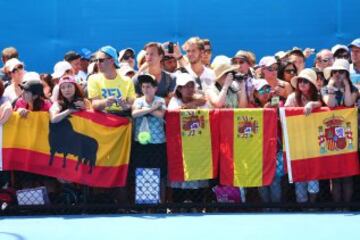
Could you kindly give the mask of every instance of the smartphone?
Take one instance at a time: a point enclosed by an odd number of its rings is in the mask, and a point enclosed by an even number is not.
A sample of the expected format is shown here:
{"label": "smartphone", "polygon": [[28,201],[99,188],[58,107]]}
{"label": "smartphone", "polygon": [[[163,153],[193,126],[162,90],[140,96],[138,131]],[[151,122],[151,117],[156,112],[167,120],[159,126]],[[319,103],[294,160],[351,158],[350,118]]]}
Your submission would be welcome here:
{"label": "smartphone", "polygon": [[174,43],[173,42],[169,42],[168,47],[168,53],[172,54],[173,52],[174,54]]}
{"label": "smartphone", "polygon": [[280,101],[280,100],[279,96],[273,96],[271,99],[271,105],[274,106],[278,105]]}

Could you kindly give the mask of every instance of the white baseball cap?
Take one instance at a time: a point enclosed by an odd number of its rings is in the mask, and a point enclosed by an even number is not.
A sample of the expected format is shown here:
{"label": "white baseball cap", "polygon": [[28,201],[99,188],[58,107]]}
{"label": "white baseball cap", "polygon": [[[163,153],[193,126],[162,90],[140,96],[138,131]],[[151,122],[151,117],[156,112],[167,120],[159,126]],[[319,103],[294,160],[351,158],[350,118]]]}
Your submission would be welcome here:
{"label": "white baseball cap", "polygon": [[52,73],[52,77],[55,78],[59,78],[63,76],[66,72],[67,71],[72,69],[72,67],[70,63],[66,61],[59,61],[61,62],[57,62],[54,67],[54,73]]}
{"label": "white baseball cap", "polygon": [[20,61],[16,58],[12,58],[6,62],[5,67],[6,69],[7,67],[7,70],[11,72],[13,71],[15,67],[19,65],[24,66],[24,63]]}

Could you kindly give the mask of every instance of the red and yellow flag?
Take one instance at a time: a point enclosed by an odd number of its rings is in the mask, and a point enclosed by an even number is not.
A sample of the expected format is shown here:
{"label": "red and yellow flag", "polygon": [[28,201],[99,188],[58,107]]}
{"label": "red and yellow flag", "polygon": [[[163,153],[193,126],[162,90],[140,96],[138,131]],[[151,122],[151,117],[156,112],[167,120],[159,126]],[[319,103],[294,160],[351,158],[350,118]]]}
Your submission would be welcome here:
{"label": "red and yellow flag", "polygon": [[201,109],[197,110],[190,110],[170,111],[166,113],[166,126],[167,152],[169,176],[169,180],[174,181],[179,181],[202,180],[215,178],[218,174],[218,154],[219,150],[218,145],[218,119],[215,110]]}
{"label": "red and yellow flag", "polygon": [[246,187],[252,187],[263,186],[271,184],[275,173],[276,165],[277,114],[275,109],[230,109],[228,110],[222,110],[219,115],[220,119],[220,180],[221,184],[226,185]]}
{"label": "red and yellow flag", "polygon": [[358,145],[358,135],[357,108],[339,108],[335,109],[323,108],[317,110],[307,117],[303,114],[303,108],[281,108],[280,113],[284,137],[284,146],[286,153],[287,166],[289,177],[289,181],[293,182],[326,179],[350,176],[359,174]]}
{"label": "red and yellow flag", "polygon": [[89,112],[85,111],[76,113],[56,124],[50,124],[49,119],[49,114],[46,112],[30,112],[27,118],[22,118],[15,112],[11,117],[2,127],[2,139],[0,167],[4,170],[18,170],[30,172],[43,175],[51,176],[86,185],[101,187],[109,187],[124,186],[126,182],[128,166],[130,156],[131,140],[131,124],[128,119],[96,112]]}

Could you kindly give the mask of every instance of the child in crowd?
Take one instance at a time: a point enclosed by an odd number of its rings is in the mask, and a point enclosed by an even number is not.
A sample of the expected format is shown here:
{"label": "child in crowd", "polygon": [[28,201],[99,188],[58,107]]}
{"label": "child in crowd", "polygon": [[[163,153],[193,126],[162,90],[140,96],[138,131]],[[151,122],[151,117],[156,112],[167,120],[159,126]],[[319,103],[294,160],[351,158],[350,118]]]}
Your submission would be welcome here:
{"label": "child in crowd", "polygon": [[[167,176],[165,135],[164,126],[164,118],[166,107],[164,99],[155,95],[158,84],[154,76],[147,74],[137,76],[143,96],[136,99],[132,107],[132,116],[134,119],[134,140],[132,150],[130,174],[131,178],[137,168],[159,168],[161,180],[160,181],[161,188],[160,186],[161,201],[164,202],[165,196],[166,176]],[[149,132],[149,139],[145,140],[145,143],[138,135],[145,130]],[[144,125],[149,126],[145,129],[142,129]]]}

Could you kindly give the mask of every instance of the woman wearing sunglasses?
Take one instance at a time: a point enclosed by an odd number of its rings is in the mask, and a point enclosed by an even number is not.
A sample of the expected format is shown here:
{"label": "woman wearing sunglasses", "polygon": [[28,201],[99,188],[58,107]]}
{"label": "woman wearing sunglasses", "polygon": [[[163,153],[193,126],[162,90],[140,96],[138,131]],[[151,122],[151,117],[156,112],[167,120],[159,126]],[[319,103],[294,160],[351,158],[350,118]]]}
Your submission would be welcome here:
{"label": "woman wearing sunglasses", "polygon": [[8,98],[12,104],[19,98],[22,92],[20,85],[22,83],[25,72],[24,69],[24,63],[20,62],[17,58],[12,58],[6,62],[5,67],[9,73],[9,74],[11,78],[11,84],[7,87],[6,88],[4,92],[4,97]]}
{"label": "woman wearing sunglasses", "polygon": [[[322,103],[316,86],[317,76],[315,71],[311,69],[307,68],[307,69],[302,70],[298,76],[293,78],[291,81],[292,86],[295,88],[295,92],[290,95],[285,103],[285,107],[304,107],[304,114],[308,115],[312,113],[313,109],[321,107]],[[316,179],[312,181],[304,182],[299,182],[295,183],[296,202],[301,203],[306,203],[310,198],[310,202],[315,202],[317,195],[319,191],[319,183]]]}
{"label": "woman wearing sunglasses", "polygon": [[289,83],[293,77],[297,75],[297,69],[294,63],[290,62],[291,61],[287,61],[285,62],[280,64],[279,67],[277,75],[278,79],[284,80],[285,81]]}
{"label": "woman wearing sunglasses", "polygon": [[[283,153],[281,143],[281,131],[280,129],[278,136],[277,154],[276,163],[276,173],[270,186],[259,187],[258,189],[260,197],[263,202],[280,202],[282,195],[281,183],[281,179],[284,175],[283,166],[283,159],[282,155]],[[279,105],[274,106],[271,104],[271,100],[273,93],[270,86],[266,80],[262,79],[258,79],[253,81],[254,87],[254,97],[255,103],[254,107],[259,108],[268,108],[276,107]]]}
{"label": "woman wearing sunglasses", "polygon": [[[353,107],[359,95],[358,89],[353,85],[350,79],[349,68],[349,62],[344,59],[336,59],[332,67],[324,68],[324,74],[325,78],[329,80],[327,86],[323,87],[321,93],[325,104],[330,107],[339,107],[337,106]],[[334,202],[346,201],[344,202],[350,202],[353,194],[353,181],[352,177],[346,177],[344,178],[331,179],[331,190]]]}

